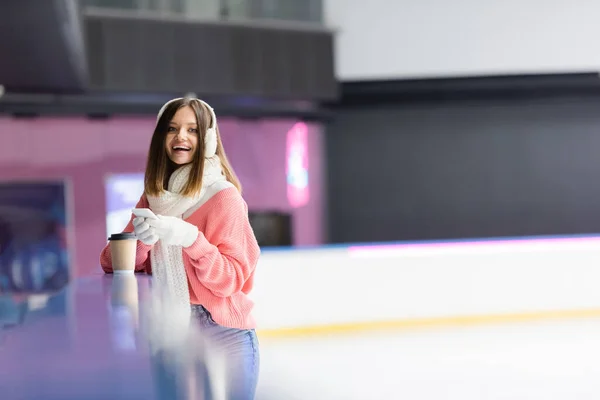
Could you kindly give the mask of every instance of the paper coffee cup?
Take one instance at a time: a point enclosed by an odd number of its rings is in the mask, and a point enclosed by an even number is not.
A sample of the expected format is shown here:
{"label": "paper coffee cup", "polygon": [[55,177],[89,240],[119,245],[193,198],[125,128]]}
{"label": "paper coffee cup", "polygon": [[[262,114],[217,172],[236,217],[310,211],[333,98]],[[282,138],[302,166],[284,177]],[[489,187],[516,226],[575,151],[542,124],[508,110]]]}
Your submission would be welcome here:
{"label": "paper coffee cup", "polygon": [[110,246],[112,265],[114,273],[129,272],[133,273],[135,269],[136,250],[137,244],[137,239],[134,233],[126,233],[121,233],[113,234],[108,238]]}

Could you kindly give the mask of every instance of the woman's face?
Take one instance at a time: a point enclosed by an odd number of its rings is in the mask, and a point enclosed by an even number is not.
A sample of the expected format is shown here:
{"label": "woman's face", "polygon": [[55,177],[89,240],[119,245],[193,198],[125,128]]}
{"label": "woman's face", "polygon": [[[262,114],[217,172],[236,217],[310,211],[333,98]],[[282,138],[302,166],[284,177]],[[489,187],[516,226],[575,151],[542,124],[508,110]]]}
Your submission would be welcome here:
{"label": "woman's face", "polygon": [[168,128],[165,143],[167,155],[172,162],[178,165],[184,165],[192,162],[194,154],[197,150],[198,142],[198,126],[195,113],[191,107],[186,106],[179,109],[174,116],[171,121]]}

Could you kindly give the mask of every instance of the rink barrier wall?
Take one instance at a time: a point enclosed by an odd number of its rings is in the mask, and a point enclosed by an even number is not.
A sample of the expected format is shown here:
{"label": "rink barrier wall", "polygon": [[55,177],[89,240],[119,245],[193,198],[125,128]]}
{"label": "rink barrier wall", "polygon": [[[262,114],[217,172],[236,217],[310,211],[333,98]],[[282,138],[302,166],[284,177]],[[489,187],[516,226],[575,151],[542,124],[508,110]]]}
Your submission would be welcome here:
{"label": "rink barrier wall", "polygon": [[361,333],[385,330],[422,329],[539,321],[545,319],[600,318],[600,267],[600,234],[563,237],[536,237],[427,242],[368,244],[263,250],[257,269],[254,289],[251,296],[256,305],[254,311],[262,338],[276,338]]}

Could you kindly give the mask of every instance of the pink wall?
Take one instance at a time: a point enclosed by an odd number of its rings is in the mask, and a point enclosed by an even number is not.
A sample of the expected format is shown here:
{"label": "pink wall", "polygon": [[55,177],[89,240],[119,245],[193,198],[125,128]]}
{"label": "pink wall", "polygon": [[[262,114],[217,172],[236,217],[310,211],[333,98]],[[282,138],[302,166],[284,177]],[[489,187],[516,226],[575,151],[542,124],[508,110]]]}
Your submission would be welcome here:
{"label": "pink wall", "polygon": [[[116,118],[105,120],[90,120],[83,118],[38,118],[28,119],[0,118],[0,180],[27,180],[65,178],[70,182],[73,202],[75,269],[80,276],[98,270],[98,254],[106,242],[104,176],[114,173],[143,172],[146,156],[153,128],[154,118]],[[219,125],[227,153],[244,186],[244,196],[251,210],[270,210],[291,211],[294,218],[294,236],[296,245],[317,245],[323,243],[324,199],[323,181],[324,169],[322,135],[319,125],[309,125],[308,143],[309,151],[309,177],[311,197],[307,206],[292,210],[287,202],[285,169],[286,134],[296,121],[275,120],[253,121],[221,119]]]}

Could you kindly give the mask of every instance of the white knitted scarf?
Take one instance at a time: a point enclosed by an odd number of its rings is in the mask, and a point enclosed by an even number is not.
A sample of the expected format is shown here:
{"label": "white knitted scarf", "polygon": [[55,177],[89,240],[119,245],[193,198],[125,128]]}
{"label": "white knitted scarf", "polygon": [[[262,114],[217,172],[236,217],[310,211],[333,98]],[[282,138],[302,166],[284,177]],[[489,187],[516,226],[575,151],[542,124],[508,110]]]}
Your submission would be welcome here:
{"label": "white knitted scarf", "polygon": [[[189,321],[191,310],[187,276],[183,260],[183,246],[168,245],[159,240],[152,249],[150,254],[152,267],[153,281],[153,291],[158,290],[163,306],[167,306],[172,317],[184,324]],[[183,218],[192,210],[196,210],[210,198],[212,194],[209,188],[217,182],[226,181],[219,157],[215,156],[205,159],[201,191],[193,196],[184,196],[180,194],[188,181],[192,165],[188,164],[176,170],[170,177],[167,190],[159,196],[148,196],[149,207],[155,214],[174,217]]]}

